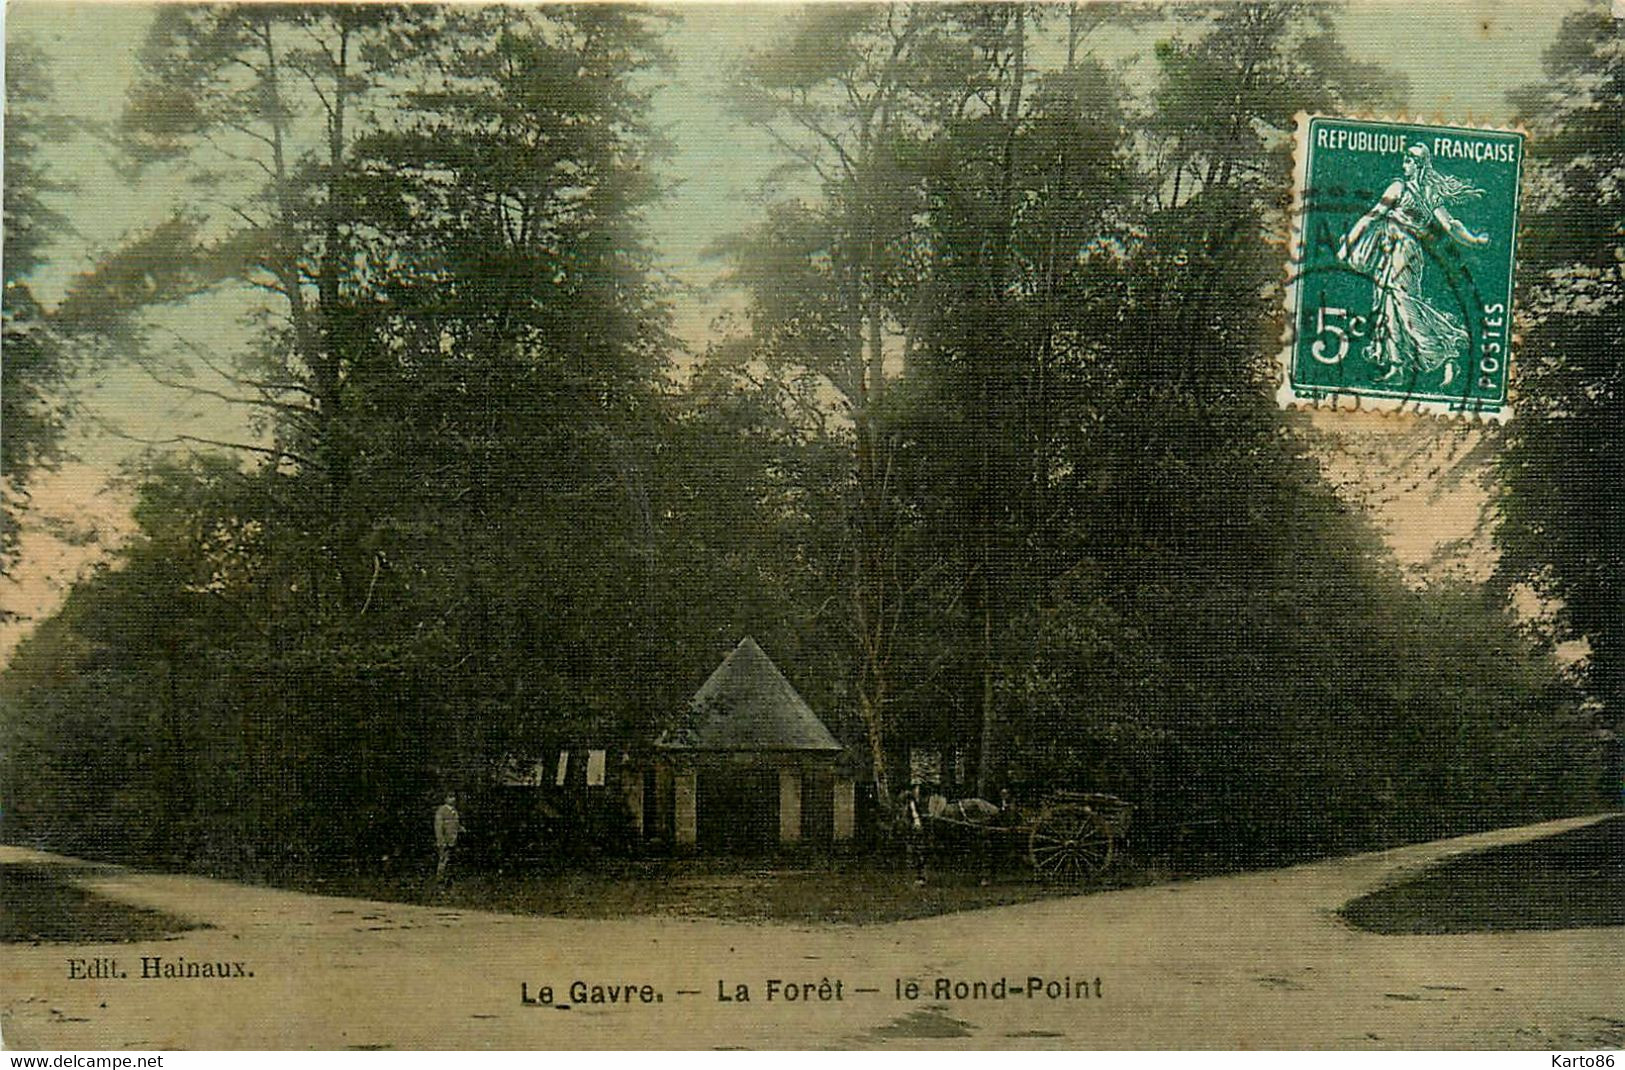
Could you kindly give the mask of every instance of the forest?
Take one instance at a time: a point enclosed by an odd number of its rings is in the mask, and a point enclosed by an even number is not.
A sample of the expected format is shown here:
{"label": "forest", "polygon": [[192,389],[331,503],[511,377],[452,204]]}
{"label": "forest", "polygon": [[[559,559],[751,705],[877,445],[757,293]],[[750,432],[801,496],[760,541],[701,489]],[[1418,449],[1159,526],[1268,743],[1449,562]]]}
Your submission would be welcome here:
{"label": "forest", "polygon": [[[674,294],[647,226],[670,147],[649,110],[681,11],[612,6],[167,5],[154,16],[133,86],[107,135],[134,182],[187,183],[197,207],[125,238],[50,305],[29,286],[65,221],[54,209],[48,72],[22,39],[8,39],[5,163],[4,445],[8,571],[31,480],[59,461],[76,418],[73,383],[99,366],[126,361],[241,410],[240,442],[180,434],[142,467],[132,535],[20,644],[0,680],[0,837],[56,850],[206,868],[346,863],[415,844],[440,793],[477,786],[501,760],[593,739],[636,751],[672,722],[723,653],[753,634],[840,739],[879,810],[904,785],[911,742],[963,748],[979,795],[1010,785],[1083,785],[1136,801],[1158,826],[1201,830],[1168,848],[1250,865],[1596,809],[1618,799],[1625,704],[1625,137],[1625,46],[1603,4],[1565,19],[1539,81],[1513,95],[1527,142],[1514,417],[1494,435],[1493,576],[1419,581],[1399,567],[1374,521],[1326,478],[1309,415],[1276,406],[1294,116],[1404,113],[1404,78],[1349,52],[1325,3],[913,4],[811,6],[730,64],[729,113],[778,146],[778,182],[713,250],[742,299],[699,348],[673,334]],[[180,342],[163,317],[226,293],[248,295],[240,349]],[[1127,32],[1143,36],[1150,77],[1130,78],[1100,47]]]}

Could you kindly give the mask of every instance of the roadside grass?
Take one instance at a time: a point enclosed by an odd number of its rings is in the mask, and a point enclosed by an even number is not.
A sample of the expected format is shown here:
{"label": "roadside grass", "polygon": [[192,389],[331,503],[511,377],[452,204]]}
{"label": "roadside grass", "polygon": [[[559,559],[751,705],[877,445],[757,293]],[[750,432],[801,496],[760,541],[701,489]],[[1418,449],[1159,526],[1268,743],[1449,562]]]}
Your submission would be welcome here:
{"label": "roadside grass", "polygon": [[593,919],[635,916],[702,917],[759,922],[874,924],[1156,883],[1171,879],[1165,870],[1122,863],[1096,878],[1074,885],[1044,883],[1013,864],[994,868],[984,884],[977,866],[962,859],[940,859],[929,868],[926,886],[916,887],[913,871],[900,860],[874,856],[830,857],[807,854],[754,858],[700,857],[652,860],[599,860],[585,865],[542,862],[528,869],[464,872],[443,888],[429,870],[392,875],[360,873],[345,876],[283,875],[276,885],[322,894],[523,914]]}
{"label": "roadside grass", "polygon": [[[701,855],[677,858],[545,857],[505,867],[453,865],[453,880],[443,887],[434,876],[432,859],[353,867],[346,874],[312,867],[251,875],[208,868],[205,875],[325,895],[529,915],[590,919],[642,916],[699,917],[752,922],[866,925],[1184,880],[1243,868],[1211,864],[1176,867],[1127,854],[1105,873],[1075,885],[1040,882],[1012,851],[983,871],[975,855],[934,855],[925,887],[915,887],[913,870],[895,853],[831,855],[808,851],[753,857]],[[1625,816],[1544,839],[1452,859],[1409,880],[1353,900],[1340,911],[1351,924],[1378,933],[1448,933],[1625,925]],[[196,927],[189,922],[101,898],[72,884],[66,867],[14,863],[0,868],[0,942],[107,942],[149,939]]]}
{"label": "roadside grass", "polygon": [[1551,837],[1520,844],[1499,847],[1448,860],[1414,878],[1352,900],[1341,909],[1340,915],[1360,929],[1385,934],[1450,934],[1625,926],[1625,817],[1617,817]]}
{"label": "roadside grass", "polygon": [[72,875],[87,875],[96,871],[92,868],[28,864],[0,864],[0,943],[122,943],[156,939],[201,926],[166,914],[117,902],[79,887],[68,879]]}

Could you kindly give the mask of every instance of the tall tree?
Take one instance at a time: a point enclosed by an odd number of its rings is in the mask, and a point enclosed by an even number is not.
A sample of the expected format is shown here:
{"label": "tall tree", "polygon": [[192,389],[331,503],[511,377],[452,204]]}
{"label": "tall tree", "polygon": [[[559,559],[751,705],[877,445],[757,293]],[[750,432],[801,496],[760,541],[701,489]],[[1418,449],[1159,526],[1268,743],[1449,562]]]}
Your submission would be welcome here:
{"label": "tall tree", "polygon": [[944,14],[927,3],[806,9],[780,42],[747,56],[735,81],[734,98],[741,116],[770,135],[819,195],[812,206],[796,200],[778,205],[755,233],[733,244],[740,280],[753,292],[752,324],[763,356],[793,377],[811,377],[833,392],[850,427],[853,463],[848,514],[850,627],[855,655],[855,699],[867,739],[874,785],[883,805],[890,805],[887,735],[892,709],[897,641],[911,584],[899,572],[895,548],[898,532],[892,480],[895,440],[885,425],[887,383],[907,358],[912,330],[925,309],[900,297],[919,253],[914,224],[921,196],[910,158],[924,126],[934,120],[932,88],[952,82],[957,59],[942,34]]}
{"label": "tall tree", "polygon": [[[200,345],[190,352],[245,393],[238,401],[262,409],[274,429],[270,445],[245,443],[244,449],[293,466],[317,484],[319,505],[311,520],[321,527],[339,605],[354,609],[365,565],[358,551],[358,519],[347,501],[353,492],[354,440],[348,424],[371,298],[364,283],[355,213],[354,146],[368,113],[390,103],[388,80],[412,25],[427,16],[391,7],[280,8],[224,5],[161,10],[155,19],[120,126],[134,162],[176,168],[210,208],[189,220],[190,258],[200,287],[216,280],[239,280],[268,295],[253,363],[243,370],[225,368]],[[80,288],[90,293],[104,288],[105,268]]]}
{"label": "tall tree", "polygon": [[953,585],[975,623],[962,642],[979,650],[975,689],[979,726],[963,726],[977,738],[976,788],[985,796],[997,771],[995,730],[1006,624],[1047,585],[1045,570],[1057,519],[1051,494],[1058,432],[1078,417],[1066,352],[1101,306],[1086,281],[1096,273],[1089,254],[1114,240],[1128,191],[1121,84],[1087,54],[1089,30],[1111,20],[1068,12],[1066,66],[1041,75],[1030,58],[1046,40],[1043,6],[979,5],[955,9],[958,29],[972,59],[968,97],[957,102],[930,147],[927,170],[929,270],[918,288],[933,295],[934,316],[921,332],[906,415],[911,475],[939,559],[956,562]]}
{"label": "tall tree", "polygon": [[[1584,639],[1589,648],[1584,667],[1587,683],[1617,741],[1625,734],[1625,495],[1625,249],[1625,44],[1620,21],[1597,9],[1567,17],[1545,58],[1546,80],[1511,95],[1530,132],[1524,235],[1519,248],[1524,306],[1522,342],[1517,358],[1517,408],[1500,461],[1500,579],[1509,586],[1527,584],[1554,606],[1556,639]],[[1615,742],[1614,779],[1617,784],[1621,747]]]}
{"label": "tall tree", "polygon": [[[660,709],[627,665],[657,649],[651,473],[668,339],[639,230],[641,208],[658,192],[641,72],[662,61],[659,17],[624,8],[269,7],[245,5],[159,12],[122,125],[131,150],[147,166],[172,168],[206,192],[196,214],[156,229],[84,281],[74,297],[82,309],[133,306],[232,285],[264,294],[238,366],[204,343],[183,350],[232,385],[210,392],[258,411],[265,437],[237,444],[262,462],[235,494],[212,497],[225,530],[255,532],[242,546],[254,565],[222,580],[219,595],[262,624],[220,641],[285,686],[265,689],[283,724],[315,723],[335,747],[329,769],[293,764],[317,777],[370,760],[345,725],[370,724],[382,738],[417,739],[418,747],[390,751],[406,783],[430,774],[458,780],[514,739],[612,722],[617,711]],[[154,244],[168,250],[164,285],[151,286]],[[358,782],[387,788],[391,778],[357,768]],[[330,707],[344,695],[360,712],[344,719]]]}
{"label": "tall tree", "polygon": [[61,123],[45,110],[52,89],[42,55],[29,41],[16,37],[7,41],[5,138],[3,320],[0,337],[6,354],[0,365],[0,423],[5,428],[0,480],[3,484],[3,511],[0,515],[0,576],[9,576],[15,564],[20,527],[33,475],[61,460],[63,438],[72,404],[69,386],[74,370],[71,348],[35,298],[28,280],[39,266],[47,243],[65,228],[66,220],[50,206],[48,195],[63,188],[40,156],[47,145],[61,137]]}

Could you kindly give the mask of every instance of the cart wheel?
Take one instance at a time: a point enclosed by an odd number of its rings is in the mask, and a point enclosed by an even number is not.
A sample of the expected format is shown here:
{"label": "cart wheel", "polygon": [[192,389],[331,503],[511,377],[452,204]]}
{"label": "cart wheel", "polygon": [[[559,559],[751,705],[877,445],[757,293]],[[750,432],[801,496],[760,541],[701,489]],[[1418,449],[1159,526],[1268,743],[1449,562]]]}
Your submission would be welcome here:
{"label": "cart wheel", "polygon": [[1074,882],[1103,871],[1112,860],[1114,845],[1112,833],[1106,822],[1087,807],[1073,803],[1048,806],[1040,813],[1030,832],[1028,847],[1028,860],[1039,877],[1048,880]]}

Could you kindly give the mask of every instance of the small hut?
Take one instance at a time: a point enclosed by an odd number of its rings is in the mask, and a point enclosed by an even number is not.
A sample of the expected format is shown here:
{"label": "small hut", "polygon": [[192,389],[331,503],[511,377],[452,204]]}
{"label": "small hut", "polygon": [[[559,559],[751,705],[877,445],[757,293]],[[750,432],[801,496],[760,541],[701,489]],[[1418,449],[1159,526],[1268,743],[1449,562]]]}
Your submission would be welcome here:
{"label": "small hut", "polygon": [[681,724],[657,738],[651,830],[667,831],[675,845],[727,850],[757,850],[797,843],[827,844],[851,839],[854,825],[854,780],[837,762],[844,749],[757,643],[747,636],[731,651],[694,696]]}

